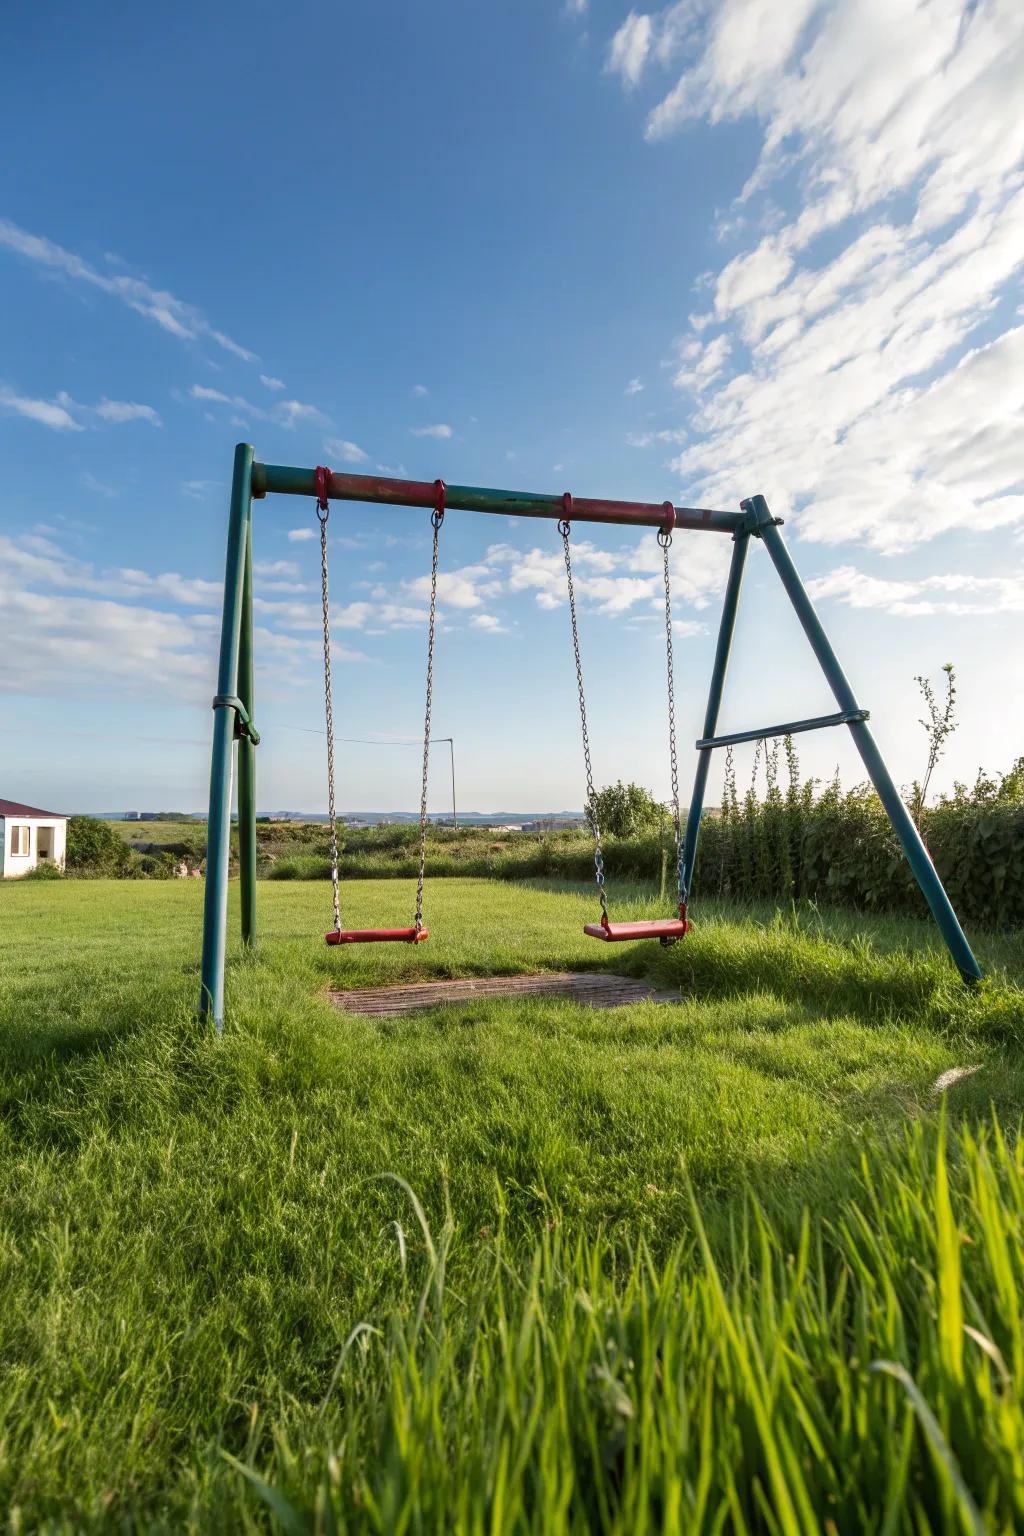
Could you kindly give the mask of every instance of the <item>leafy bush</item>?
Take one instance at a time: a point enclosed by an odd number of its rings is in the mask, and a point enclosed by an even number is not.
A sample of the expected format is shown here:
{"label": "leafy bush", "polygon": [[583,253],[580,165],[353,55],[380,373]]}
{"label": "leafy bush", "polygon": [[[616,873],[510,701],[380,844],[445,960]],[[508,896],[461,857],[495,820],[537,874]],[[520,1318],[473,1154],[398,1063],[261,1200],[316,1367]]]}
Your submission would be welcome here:
{"label": "leafy bush", "polygon": [[131,874],[136,862],[133,852],[113,828],[103,821],[88,816],[81,815],[71,817],[68,822],[65,866],[68,871],[77,875],[124,877]]}
{"label": "leafy bush", "polygon": [[596,821],[603,834],[616,837],[635,837],[659,830],[666,822],[666,808],[643,787],[634,783],[625,784],[620,780],[613,785],[607,786],[596,792],[591,803],[586,807],[585,814],[592,831]]}
{"label": "leafy bush", "polygon": [[[815,781],[800,784],[792,743],[786,743],[791,782],[784,793],[778,783],[778,745],[767,750],[767,795],[759,801],[752,786],[741,802],[728,772],[720,817],[705,817],[702,827],[695,886],[713,893],[745,899],[830,901],[868,910],[924,912],[924,901],[883,808],[870,785],[843,791],[835,780],[817,795]],[[1024,923],[1024,757],[1006,775],[979,775],[973,787],[957,784],[954,794],[918,811],[921,834],[955,908],[963,918],[1006,927]]]}
{"label": "leafy bush", "polygon": [[59,865],[50,860],[45,860],[38,863],[21,878],[26,880],[45,881],[59,880],[63,878],[63,871]]}

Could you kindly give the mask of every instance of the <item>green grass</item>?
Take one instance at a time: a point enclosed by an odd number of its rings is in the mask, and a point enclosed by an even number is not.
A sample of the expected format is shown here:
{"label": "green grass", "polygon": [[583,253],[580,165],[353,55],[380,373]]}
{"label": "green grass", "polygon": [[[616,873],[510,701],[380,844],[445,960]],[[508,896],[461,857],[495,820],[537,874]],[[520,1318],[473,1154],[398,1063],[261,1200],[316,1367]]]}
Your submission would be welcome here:
{"label": "green grass", "polygon": [[[232,954],[224,1039],[199,1031],[194,1020],[202,893],[198,882],[7,884],[0,889],[0,1498],[12,1530],[259,1529],[539,1531],[947,1531],[1024,1524],[1024,1415],[1021,1411],[1024,1172],[1014,1133],[1024,1098],[1022,940],[981,937],[978,952],[997,979],[967,994],[921,924],[832,915],[703,909],[691,938],[671,951],[593,945],[578,930],[594,904],[585,893],[449,880],[428,890],[429,945],[328,952],[329,892],[323,884],[261,884],[259,955]],[[324,990],[404,978],[602,966],[655,975],[680,1001],[593,1014],[566,1001],[489,1002],[381,1024],[334,1011]],[[411,884],[360,881],[343,893],[351,924],[408,922]],[[935,1076],[957,1064],[981,1068],[949,1094],[949,1157],[941,1155]],[[870,1368],[887,1360],[910,1378]]]}

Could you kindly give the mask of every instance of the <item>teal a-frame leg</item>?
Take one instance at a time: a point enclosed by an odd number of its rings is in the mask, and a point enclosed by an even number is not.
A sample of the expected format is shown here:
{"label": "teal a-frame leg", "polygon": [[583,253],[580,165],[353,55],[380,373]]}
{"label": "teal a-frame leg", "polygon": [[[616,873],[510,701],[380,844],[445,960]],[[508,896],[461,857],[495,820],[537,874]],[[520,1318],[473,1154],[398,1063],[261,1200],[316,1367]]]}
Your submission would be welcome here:
{"label": "teal a-frame leg", "polygon": [[239,443],[235,452],[229,520],[224,599],[214,717],[203,926],[202,974],[199,1013],[213,1018],[219,1032],[224,1015],[224,986],[234,744],[238,741],[239,799],[239,838],[243,945],[255,943],[255,852],[255,746],[260,741],[251,719],[253,700],[252,554],[252,483],[253,447]]}
{"label": "teal a-frame leg", "polygon": [[[780,520],[772,517],[764,497],[757,495],[740,504],[747,522],[737,529],[722,614],[702,738],[696,743],[699,754],[685,837],[683,860],[683,884],[686,895],[691,888],[711,753],[718,748],[741,742],[845,724],[849,729],[872,782],[951,955],[965,983],[975,984],[982,974],[940,878],[867,726],[868,712],[859,705],[778,530]],[[747,546],[752,535],[763,542],[839,706],[838,714],[715,736],[733,634]]]}

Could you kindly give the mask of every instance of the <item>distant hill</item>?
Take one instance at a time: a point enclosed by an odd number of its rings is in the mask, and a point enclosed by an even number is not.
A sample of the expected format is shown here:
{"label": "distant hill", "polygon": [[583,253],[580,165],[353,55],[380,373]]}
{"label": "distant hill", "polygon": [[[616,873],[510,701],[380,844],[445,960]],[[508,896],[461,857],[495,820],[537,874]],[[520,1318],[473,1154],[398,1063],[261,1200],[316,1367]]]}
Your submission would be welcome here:
{"label": "distant hill", "polygon": [[[545,821],[584,821],[582,812],[575,810],[541,811],[510,811],[500,810],[491,812],[465,811],[459,809],[458,816],[459,825],[498,825]],[[206,821],[206,812],[154,812],[100,811],[87,813],[105,820],[151,822],[155,820]],[[381,822],[400,823],[417,823],[420,813],[409,811],[369,811],[347,810],[338,812],[339,820],[376,824]],[[274,820],[313,823],[327,823],[327,814],[288,810],[261,810],[257,816]],[[432,812],[431,821],[450,821],[450,812]]]}

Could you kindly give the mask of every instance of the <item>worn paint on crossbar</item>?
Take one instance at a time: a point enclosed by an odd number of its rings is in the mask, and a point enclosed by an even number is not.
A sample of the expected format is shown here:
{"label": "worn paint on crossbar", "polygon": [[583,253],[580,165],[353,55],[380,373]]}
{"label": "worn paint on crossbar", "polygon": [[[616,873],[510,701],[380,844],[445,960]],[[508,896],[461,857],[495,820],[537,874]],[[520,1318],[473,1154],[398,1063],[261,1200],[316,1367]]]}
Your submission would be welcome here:
{"label": "worn paint on crossbar", "polygon": [[606,1009],[647,1001],[664,1003],[680,1001],[676,993],[656,990],[644,981],[603,973],[551,973],[542,975],[477,977],[328,993],[331,1001],[344,1012],[372,1017],[388,1017],[453,1004],[463,1004],[492,999],[534,997],[562,997],[593,1008]]}

